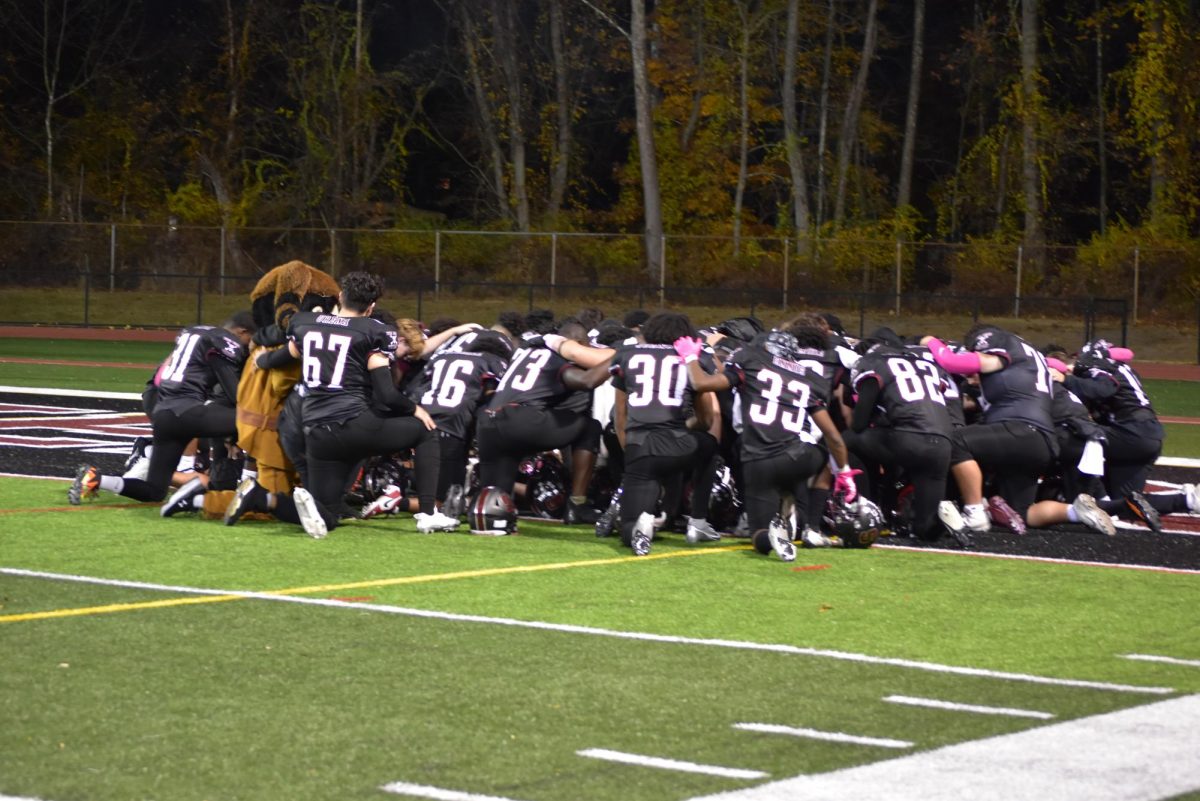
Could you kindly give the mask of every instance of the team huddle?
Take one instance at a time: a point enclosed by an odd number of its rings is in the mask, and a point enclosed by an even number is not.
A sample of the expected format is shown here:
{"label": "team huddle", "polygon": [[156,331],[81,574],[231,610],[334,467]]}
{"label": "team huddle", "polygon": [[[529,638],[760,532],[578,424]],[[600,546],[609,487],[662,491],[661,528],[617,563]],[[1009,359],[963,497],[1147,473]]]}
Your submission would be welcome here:
{"label": "team huddle", "polygon": [[255,307],[217,326],[186,327],[142,394],[153,437],[137,446],[121,476],[82,465],[67,495],[73,505],[104,490],[142,501],[163,502],[162,516],[201,511],[231,526],[246,517],[275,517],[319,539],[349,520],[410,513],[422,533],[467,528],[477,534],[515,534],[519,507],[619,539],[637,555],[649,554],[657,532],[677,530],[691,543],[719,541],[723,534],[749,538],[758,551],[791,562],[801,547],[869,547],[882,532],[971,547],[973,535],[997,527],[1014,532],[1076,523],[1111,536],[1116,515],[1161,531],[1161,515],[1200,511],[1200,497],[1192,484],[1175,493],[1143,494],[1149,471],[1162,451],[1163,429],[1126,350],[1097,339],[1072,356],[1054,344],[1039,349],[1000,327],[976,325],[957,344],[927,335],[903,338],[885,327],[860,340],[847,339],[835,316],[803,313],[769,330],[749,316],[698,330],[684,314],[633,312],[616,321],[591,308],[559,321],[548,311],[502,314],[493,326],[442,319],[427,328],[381,310],[382,279],[364,272],[347,273],[339,283],[299,261],[270,272],[251,296]]}

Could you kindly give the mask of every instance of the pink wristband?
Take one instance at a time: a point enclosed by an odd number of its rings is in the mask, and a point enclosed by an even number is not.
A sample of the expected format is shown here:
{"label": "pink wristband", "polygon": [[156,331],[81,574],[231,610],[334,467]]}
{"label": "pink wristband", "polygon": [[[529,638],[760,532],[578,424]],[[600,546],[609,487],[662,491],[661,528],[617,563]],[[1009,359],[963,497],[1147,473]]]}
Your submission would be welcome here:
{"label": "pink wristband", "polygon": [[1115,361],[1122,363],[1129,363],[1134,357],[1134,352],[1130,349],[1117,346],[1109,347],[1109,356]]}

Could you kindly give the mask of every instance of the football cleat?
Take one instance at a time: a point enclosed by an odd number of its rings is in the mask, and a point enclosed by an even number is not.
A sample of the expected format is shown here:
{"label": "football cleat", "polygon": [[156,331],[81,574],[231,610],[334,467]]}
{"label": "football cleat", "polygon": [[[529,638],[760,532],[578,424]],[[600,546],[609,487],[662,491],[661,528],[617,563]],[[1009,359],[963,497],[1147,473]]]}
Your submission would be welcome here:
{"label": "football cleat", "polygon": [[631,545],[634,555],[641,556],[649,554],[653,535],[654,516],[646,511],[639,515],[634,525],[631,538]]}
{"label": "football cleat", "polygon": [[961,547],[966,548],[970,547],[972,543],[963,518],[956,505],[951,501],[941,501],[938,506],[938,517],[947,531]]}
{"label": "football cleat", "polygon": [[194,503],[194,499],[205,494],[206,487],[201,477],[196,477],[183,484],[170,496],[160,510],[160,517],[170,517],[183,512],[195,512],[197,508]]}
{"label": "football cleat", "polygon": [[619,522],[620,514],[620,492],[618,491],[613,497],[607,509],[598,518],[595,525],[595,534],[597,538],[603,538],[611,536],[616,529]]}
{"label": "football cleat", "polygon": [[254,479],[247,479],[239,483],[233,496],[224,513],[223,521],[226,526],[233,526],[247,511],[258,510],[257,503],[263,490],[259,487]]}
{"label": "football cleat", "polygon": [[360,515],[361,519],[369,519],[380,514],[389,514],[397,512],[403,497],[402,491],[396,485],[387,485],[380,496],[362,508]]}
{"label": "football cleat", "polygon": [[1094,498],[1087,494],[1081,494],[1074,499],[1071,505],[1079,522],[1099,532],[1109,536],[1114,536],[1116,532],[1115,526],[1110,516],[1098,507]]}
{"label": "football cleat", "polygon": [[772,549],[782,562],[787,562],[795,561],[796,551],[787,528],[780,519],[776,518],[770,524],[767,531],[768,539]]}
{"label": "football cleat", "polygon": [[992,522],[997,525],[1006,528],[1018,536],[1024,535],[1027,530],[1026,524],[1022,517],[1001,497],[997,495],[990,498],[987,505],[988,514]]}
{"label": "football cleat", "polygon": [[466,512],[465,494],[463,485],[459,484],[454,484],[448,488],[441,510],[444,515],[454,518],[461,518]]}
{"label": "football cleat", "polygon": [[1181,486],[1182,493],[1184,493],[1188,509],[1192,513],[1200,513],[1200,488],[1196,484],[1186,483]]}
{"label": "football cleat", "polygon": [[419,533],[445,532],[457,529],[461,522],[458,518],[448,516],[435,510],[432,514],[418,513],[413,516]]}
{"label": "football cleat", "polygon": [[993,518],[989,518],[989,512],[984,504],[976,504],[972,505],[964,505],[962,509],[962,516],[966,527],[970,532],[977,533],[983,533],[989,531],[991,527]]}
{"label": "football cleat", "polygon": [[300,486],[293,490],[292,498],[302,526],[306,534],[315,539],[325,538],[328,532],[327,526],[319,511],[315,500],[309,491]]}
{"label": "football cleat", "polygon": [[568,525],[591,525],[597,523],[599,516],[595,510],[590,506],[586,502],[582,504],[576,504],[567,499],[564,522]]}
{"label": "football cleat", "polygon": [[146,437],[137,437],[132,446],[131,451],[122,469],[122,477],[142,480],[146,480],[149,468],[151,447],[151,439]]}
{"label": "football cleat", "polygon": [[68,489],[68,500],[71,505],[79,505],[83,499],[92,499],[97,497],[100,486],[100,472],[96,467],[89,465],[81,465],[78,469],[72,485]]}
{"label": "football cleat", "polygon": [[1156,533],[1162,533],[1160,513],[1152,506],[1146,496],[1138,492],[1130,492],[1125,499],[1126,504],[1132,513],[1152,531]]}
{"label": "football cleat", "polygon": [[801,532],[800,540],[803,546],[807,548],[822,548],[835,547],[836,543],[834,539],[807,525]]}
{"label": "football cleat", "polygon": [[687,543],[694,544],[701,541],[711,542],[720,541],[721,536],[706,519],[689,517],[685,536]]}
{"label": "football cleat", "polygon": [[749,529],[748,516],[744,511],[740,515],[732,533],[732,536],[736,538],[748,538],[752,535]]}

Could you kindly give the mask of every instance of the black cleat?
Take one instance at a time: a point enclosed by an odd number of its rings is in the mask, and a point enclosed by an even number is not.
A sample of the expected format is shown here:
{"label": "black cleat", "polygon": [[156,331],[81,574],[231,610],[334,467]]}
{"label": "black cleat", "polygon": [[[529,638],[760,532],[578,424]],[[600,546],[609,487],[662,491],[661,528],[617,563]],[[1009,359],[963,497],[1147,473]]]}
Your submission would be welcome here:
{"label": "black cleat", "polygon": [[590,525],[598,523],[600,515],[591,507],[587,503],[579,504],[575,504],[568,499],[566,506],[565,521],[566,525]]}
{"label": "black cleat", "polygon": [[608,508],[600,515],[595,524],[595,534],[597,538],[603,538],[611,536],[616,529],[620,518],[620,495],[614,495],[613,499]]}
{"label": "black cleat", "polygon": [[247,511],[257,511],[265,509],[262,497],[265,492],[254,479],[248,478],[239,484],[232,499],[225,511],[223,520],[226,526],[233,526]]}
{"label": "black cleat", "polygon": [[181,486],[172,494],[161,508],[159,513],[163,517],[170,517],[180,513],[197,511],[194,503],[194,499],[206,493],[206,487],[201,478],[197,477],[190,480]]}
{"label": "black cleat", "polygon": [[1129,492],[1125,499],[1126,504],[1132,513],[1152,531],[1156,533],[1162,533],[1160,513],[1154,508],[1143,494],[1138,492]]}
{"label": "black cleat", "polygon": [[466,507],[464,489],[462,484],[453,484],[447,490],[446,496],[443,502],[441,512],[448,517],[459,518],[466,514]]}

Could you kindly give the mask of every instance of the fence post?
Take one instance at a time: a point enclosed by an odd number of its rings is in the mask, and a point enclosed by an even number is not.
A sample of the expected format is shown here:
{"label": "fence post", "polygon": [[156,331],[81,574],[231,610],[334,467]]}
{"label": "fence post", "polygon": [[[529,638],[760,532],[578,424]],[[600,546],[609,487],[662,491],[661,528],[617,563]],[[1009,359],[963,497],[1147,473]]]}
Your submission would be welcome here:
{"label": "fence post", "polygon": [[902,273],[902,243],[898,238],[896,242],[895,265],[895,313],[897,317],[900,315],[901,309]]}
{"label": "fence post", "polygon": [[117,231],[115,224],[110,224],[110,255],[109,286],[110,293],[115,290],[115,267],[116,253]]}
{"label": "fence post", "polygon": [[416,320],[423,320],[422,304],[423,306],[423,283],[418,283],[417,288],[416,313]]}
{"label": "fence post", "polygon": [[1139,287],[1140,265],[1140,246],[1135,244],[1134,253],[1134,265],[1133,288],[1133,306],[1132,311],[1134,324],[1136,325],[1138,321],[1139,309]]}
{"label": "fence post", "polygon": [[1023,246],[1018,245],[1017,253],[1016,274],[1016,281],[1014,301],[1014,318],[1020,318],[1020,296],[1022,272],[1023,260]]}
{"label": "fence post", "polygon": [[531,275],[529,286],[528,284],[528,311],[532,313],[534,306],[534,286]]}
{"label": "fence post", "polygon": [[203,275],[197,277],[197,294],[196,298],[197,302],[196,308],[197,316],[197,325],[203,324]]}
{"label": "fence post", "polygon": [[659,308],[662,309],[665,304],[666,259],[666,235],[662,234],[660,240],[660,274],[659,297]]}
{"label": "fence post", "polygon": [[550,296],[552,303],[555,298],[556,281],[557,249],[557,232],[551,234],[551,254],[550,277]]}
{"label": "fence post", "polygon": [[866,291],[859,291],[859,337],[862,338],[865,334],[865,315]]}
{"label": "fence post", "polygon": [[224,298],[226,290],[225,280],[226,268],[226,259],[227,235],[225,225],[220,226],[220,253],[219,262],[220,278],[219,287],[220,295]]}
{"label": "fence post", "polygon": [[[90,326],[90,295],[91,275],[90,270],[83,273],[84,283],[83,308],[83,324],[85,328]],[[1200,309],[1200,303],[1197,308]]]}
{"label": "fence post", "polygon": [[790,237],[784,237],[783,267],[782,286],[782,302],[781,304],[782,310],[786,311],[788,307],[788,290],[790,259],[789,261],[790,249]]}
{"label": "fence post", "polygon": [[435,252],[434,256],[435,260],[434,269],[434,293],[436,299],[440,294],[440,277],[441,255],[441,230],[435,231]]}

